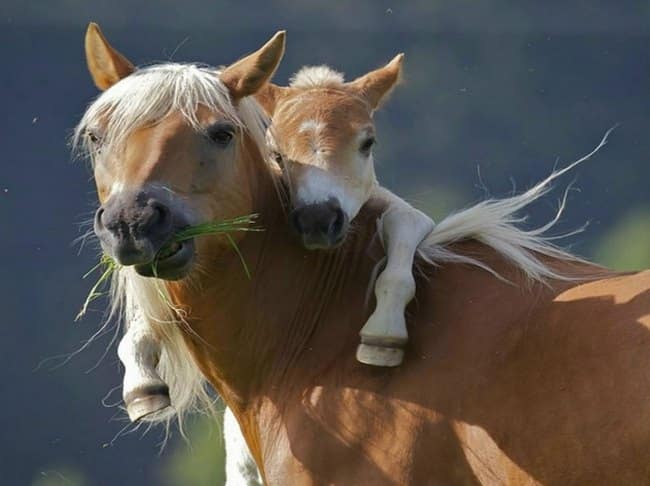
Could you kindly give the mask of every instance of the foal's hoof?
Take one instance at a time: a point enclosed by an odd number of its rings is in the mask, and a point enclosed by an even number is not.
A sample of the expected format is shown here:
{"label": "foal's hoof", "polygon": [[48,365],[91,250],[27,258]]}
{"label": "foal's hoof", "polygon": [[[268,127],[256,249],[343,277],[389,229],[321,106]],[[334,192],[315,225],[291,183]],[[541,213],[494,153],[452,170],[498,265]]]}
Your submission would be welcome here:
{"label": "foal's hoof", "polygon": [[396,347],[381,346],[362,343],[358,346],[356,356],[358,361],[364,364],[382,367],[394,367],[398,366],[403,362],[404,354],[404,350],[400,348]]}
{"label": "foal's hoof", "polygon": [[133,390],[124,399],[128,415],[132,422],[136,422],[148,416],[162,411],[171,406],[168,386],[164,385],[165,386],[145,387]]}

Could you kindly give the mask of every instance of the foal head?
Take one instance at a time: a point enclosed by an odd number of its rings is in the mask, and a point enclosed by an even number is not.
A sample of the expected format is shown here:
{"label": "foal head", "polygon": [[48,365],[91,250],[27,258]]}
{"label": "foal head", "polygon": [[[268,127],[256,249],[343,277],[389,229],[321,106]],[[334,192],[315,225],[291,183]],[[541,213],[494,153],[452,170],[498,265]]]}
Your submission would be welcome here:
{"label": "foal head", "polygon": [[284,52],[284,32],[279,32],[259,50],[221,71],[198,66],[171,63],[137,69],[108,43],[97,26],[90,24],[85,43],[88,68],[97,87],[104,92],[88,109],[76,130],[76,140],[91,154],[100,205],[95,216],[94,227],[104,251],[122,265],[133,265],[141,275],[172,279],[184,278],[192,266],[197,245],[217,245],[214,238],[172,244],[174,233],[189,225],[239,216],[251,213],[253,196],[247,179],[250,174],[242,159],[254,157],[261,160],[260,147],[264,147],[264,117],[256,102],[250,97],[267,82],[274,72]]}
{"label": "foal head", "polygon": [[342,75],[324,66],[304,68],[295,75],[287,88],[268,84],[256,97],[273,121],[267,133],[267,142],[273,158],[282,167],[291,195],[292,206],[291,222],[307,248],[334,248],[345,239],[349,223],[368,199],[377,182],[374,171],[373,152],[375,133],[373,113],[400,79],[403,55],[401,53],[385,66],[348,83],[344,82]]}

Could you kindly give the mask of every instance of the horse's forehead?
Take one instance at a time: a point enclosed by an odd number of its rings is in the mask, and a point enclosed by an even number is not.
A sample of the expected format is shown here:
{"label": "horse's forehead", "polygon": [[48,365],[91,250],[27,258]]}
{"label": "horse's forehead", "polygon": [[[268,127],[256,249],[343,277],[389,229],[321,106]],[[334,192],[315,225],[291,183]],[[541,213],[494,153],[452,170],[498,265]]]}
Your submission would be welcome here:
{"label": "horse's forehead", "polygon": [[154,123],[137,128],[133,132],[127,139],[127,153],[135,147],[142,146],[146,146],[150,147],[155,145],[162,146],[168,146],[172,140],[176,143],[185,139],[189,139],[196,131],[180,112],[175,112]]}
{"label": "horse's forehead", "polygon": [[[194,123],[189,119],[187,115],[178,110],[174,110],[168,114],[162,119],[152,124],[154,126],[159,126],[164,130],[171,131],[175,130],[182,132],[196,131],[196,127],[193,127]],[[192,115],[193,120],[203,127],[207,127],[212,124],[225,118],[224,114],[214,111],[203,105],[198,105],[195,111]]]}

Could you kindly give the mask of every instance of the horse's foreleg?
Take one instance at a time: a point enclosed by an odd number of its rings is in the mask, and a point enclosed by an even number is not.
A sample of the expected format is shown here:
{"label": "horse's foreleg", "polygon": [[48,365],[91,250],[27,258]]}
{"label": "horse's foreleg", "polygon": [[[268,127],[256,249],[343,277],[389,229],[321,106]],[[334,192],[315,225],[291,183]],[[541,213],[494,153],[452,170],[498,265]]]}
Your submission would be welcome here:
{"label": "horse's foreleg", "polygon": [[128,324],[128,328],[118,347],[118,355],[125,368],[123,384],[123,397],[130,420],[135,422],[146,416],[163,410],[171,405],[168,386],[160,377],[156,369],[160,358],[161,348],[158,340],[146,321],[142,318],[137,318]]}
{"label": "horse's foreleg", "polygon": [[383,216],[383,236],[386,253],[386,266],[377,279],[375,286],[376,308],[360,332],[361,343],[357,351],[357,360],[363,363],[378,366],[398,366],[402,362],[404,355],[403,349],[408,339],[404,313],[407,305],[415,294],[415,282],[412,271],[414,257],[418,246],[432,230],[434,226],[433,221],[424,214],[402,202],[391,207]]}

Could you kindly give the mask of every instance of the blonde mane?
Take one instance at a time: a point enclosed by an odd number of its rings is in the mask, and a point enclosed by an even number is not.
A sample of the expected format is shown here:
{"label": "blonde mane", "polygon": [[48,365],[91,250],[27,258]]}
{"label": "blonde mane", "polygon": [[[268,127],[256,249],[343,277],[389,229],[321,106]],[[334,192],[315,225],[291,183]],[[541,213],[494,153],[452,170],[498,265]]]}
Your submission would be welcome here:
{"label": "blonde mane", "polygon": [[[102,94],[89,107],[75,131],[74,144],[93,157],[92,151],[84,136],[87,131],[104,124],[103,145],[116,149],[134,129],[158,121],[173,112],[181,112],[192,125],[200,129],[195,113],[199,104],[221,113],[249,133],[264,155],[266,119],[254,98],[244,98],[235,108],[231,103],[226,89],[219,79],[217,69],[195,65],[169,63],[140,69]],[[516,226],[523,220],[516,215],[527,206],[547,193],[555,179],[589,158],[607,142],[608,131],[598,147],[585,157],[556,172],[526,192],[509,198],[488,200],[444,218],[420,247],[420,256],[430,263],[460,262],[477,266],[494,273],[487,265],[479,260],[455,253],[447,247],[456,241],[472,238],[482,242],[510,261],[534,281],[542,282],[551,278],[564,278],[539,259],[539,255],[547,255],[563,259],[577,258],[555,246],[545,235],[558,219],[562,209],[551,222],[535,230],[523,231]],[[174,308],[163,281],[139,276],[132,268],[121,268],[113,277],[111,293],[111,316],[126,324],[141,315],[158,338],[163,350],[158,367],[159,375],[169,386],[174,412],[147,417],[147,421],[169,423],[176,416],[182,428],[183,418],[189,411],[210,409],[213,401],[206,388],[206,381],[192,358],[183,338],[186,326],[182,310]],[[298,87],[334,86],[343,83],[343,75],[324,66],[302,68],[292,79],[291,86]]]}
{"label": "blonde mane", "polygon": [[97,130],[103,149],[109,151],[120,148],[128,135],[138,128],[159,122],[173,112],[180,112],[195,130],[203,130],[196,115],[197,109],[200,105],[222,114],[230,121],[240,128],[248,131],[259,147],[264,147],[266,119],[263,112],[254,100],[249,97],[241,100],[236,109],[231,103],[227,88],[219,79],[220,69],[193,64],[167,63],[140,68],[104,92],[92,102],[74,131],[73,147],[85,155],[93,156],[94,147],[85,135],[90,131]]}

